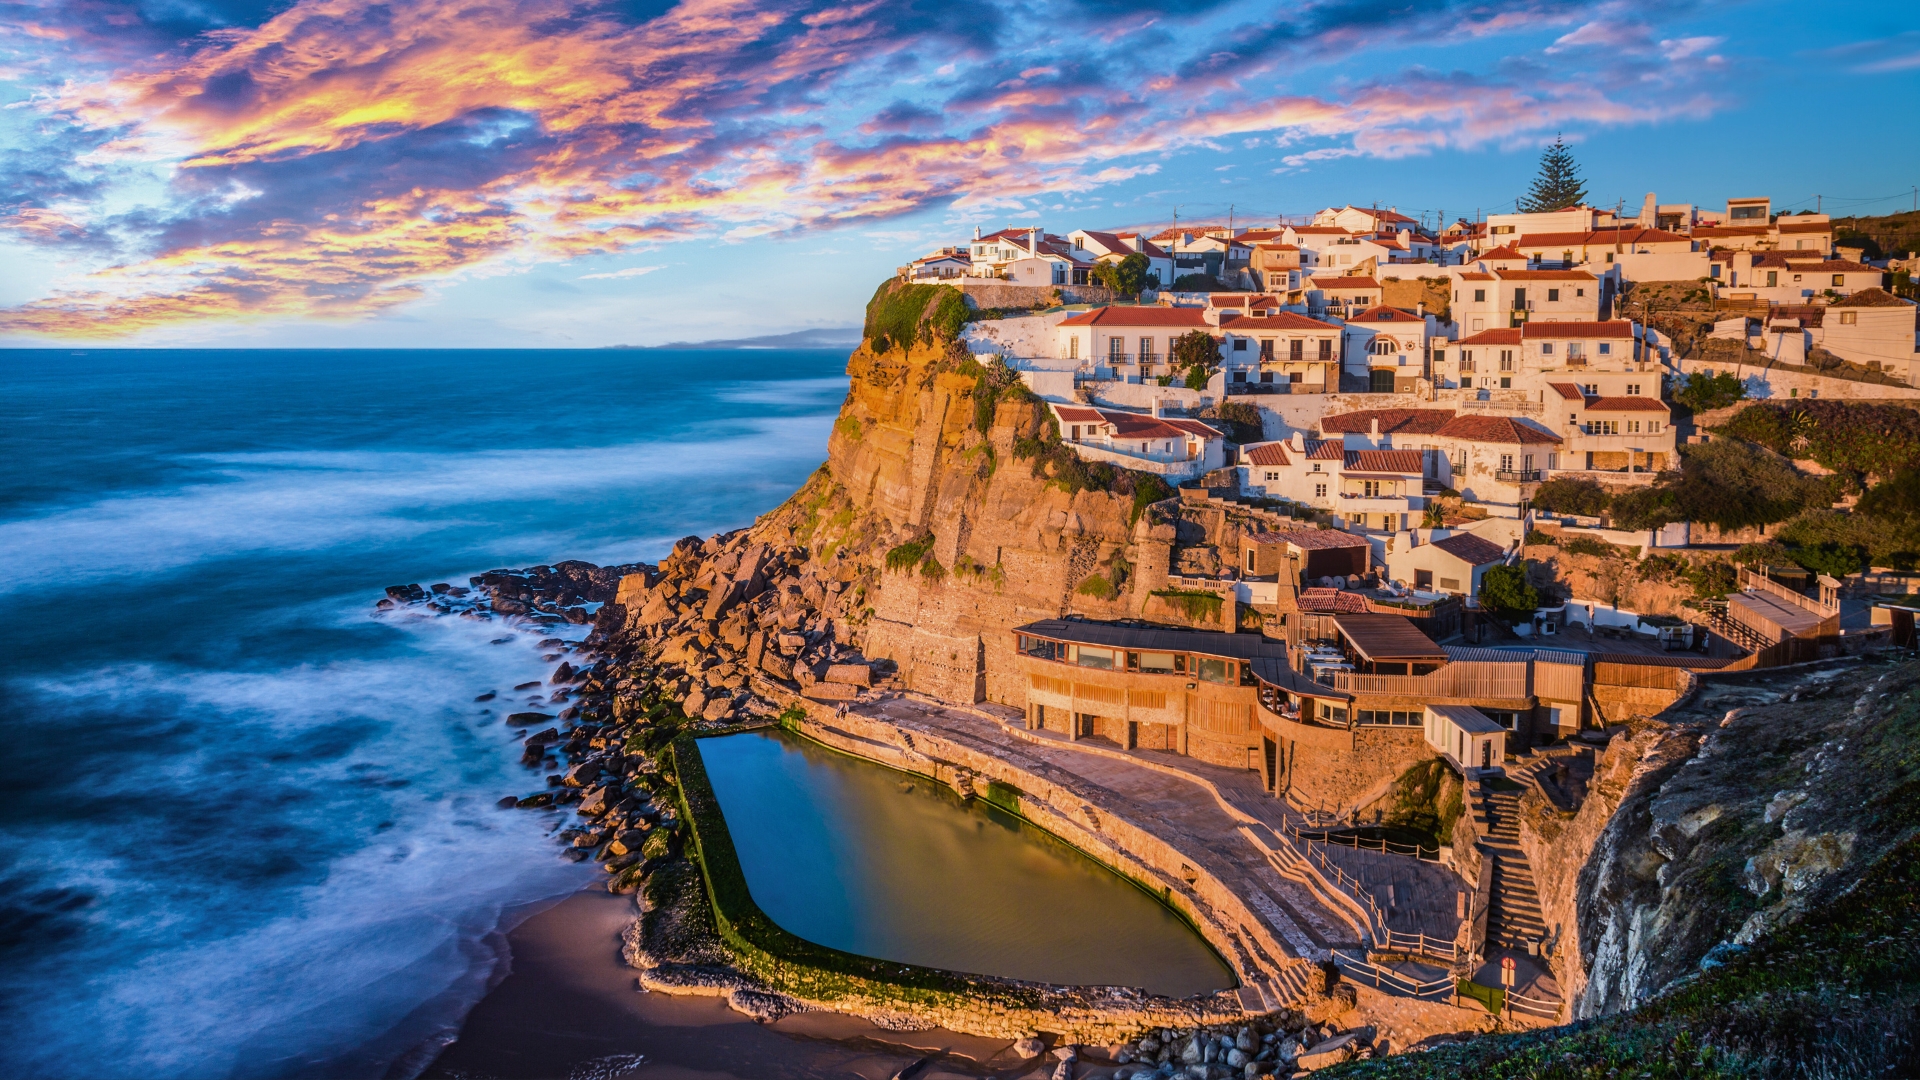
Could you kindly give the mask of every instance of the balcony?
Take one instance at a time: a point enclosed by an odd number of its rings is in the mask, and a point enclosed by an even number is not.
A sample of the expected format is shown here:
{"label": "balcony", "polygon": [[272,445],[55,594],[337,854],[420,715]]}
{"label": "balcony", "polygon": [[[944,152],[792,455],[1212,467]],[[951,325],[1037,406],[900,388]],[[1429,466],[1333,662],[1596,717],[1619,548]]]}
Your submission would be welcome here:
{"label": "balcony", "polygon": [[1543,471],[1536,469],[1501,469],[1495,471],[1494,476],[1497,481],[1512,483],[1533,483],[1540,482],[1543,478]]}
{"label": "balcony", "polygon": [[1416,512],[1424,510],[1424,496],[1387,494],[1371,495],[1355,492],[1339,492],[1335,511],[1344,514],[1367,513],[1397,513]]}

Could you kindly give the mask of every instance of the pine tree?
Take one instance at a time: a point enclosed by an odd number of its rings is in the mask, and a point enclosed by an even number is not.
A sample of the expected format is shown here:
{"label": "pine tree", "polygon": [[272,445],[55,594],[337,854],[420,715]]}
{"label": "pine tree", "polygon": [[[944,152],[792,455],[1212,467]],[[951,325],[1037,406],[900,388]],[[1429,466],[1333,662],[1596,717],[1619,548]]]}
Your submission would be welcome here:
{"label": "pine tree", "polygon": [[1539,174],[1526,197],[1520,202],[1523,212],[1538,213],[1555,211],[1579,205],[1586,198],[1586,190],[1578,175],[1578,167],[1569,149],[1558,134],[1554,143],[1543,152]]}

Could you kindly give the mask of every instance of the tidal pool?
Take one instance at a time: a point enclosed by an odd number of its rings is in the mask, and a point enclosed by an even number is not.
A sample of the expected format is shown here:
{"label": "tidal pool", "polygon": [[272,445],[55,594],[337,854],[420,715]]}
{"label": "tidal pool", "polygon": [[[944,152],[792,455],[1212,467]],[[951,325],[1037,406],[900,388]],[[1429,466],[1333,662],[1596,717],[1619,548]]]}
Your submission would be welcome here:
{"label": "tidal pool", "polygon": [[801,938],[856,954],[957,971],[1072,985],[1125,985],[1175,997],[1233,986],[1233,975],[1199,936],[1164,904],[1046,832],[981,801],[964,802],[944,786],[841,754],[782,731],[756,731],[700,740],[698,745],[754,900],[781,927]]}

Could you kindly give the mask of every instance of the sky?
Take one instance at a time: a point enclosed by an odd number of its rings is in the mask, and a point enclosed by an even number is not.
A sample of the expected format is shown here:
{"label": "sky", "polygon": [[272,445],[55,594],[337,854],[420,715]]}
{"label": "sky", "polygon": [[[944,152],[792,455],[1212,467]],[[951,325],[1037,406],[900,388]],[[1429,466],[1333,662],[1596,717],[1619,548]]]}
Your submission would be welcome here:
{"label": "sky", "polygon": [[1728,197],[1770,195],[1778,208],[1885,214],[1920,204],[1920,5],[1908,1],[1820,3],[1591,0],[1074,0],[606,0],[0,0],[0,346],[589,347],[727,338],[857,324],[872,289],[908,259],[1008,224],[1066,231],[1186,222],[1272,223],[1332,205],[1379,203],[1435,222],[1510,208],[1556,136],[1572,145],[1594,204],[1637,206],[1644,195],[1720,208]]}

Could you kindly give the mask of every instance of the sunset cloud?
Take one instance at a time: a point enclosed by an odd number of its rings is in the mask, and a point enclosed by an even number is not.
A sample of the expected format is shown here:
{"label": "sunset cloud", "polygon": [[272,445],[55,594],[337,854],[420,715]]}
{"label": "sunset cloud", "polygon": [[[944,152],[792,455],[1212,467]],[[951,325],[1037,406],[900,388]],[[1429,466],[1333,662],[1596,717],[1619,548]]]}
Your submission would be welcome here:
{"label": "sunset cloud", "polygon": [[[1608,76],[1609,57],[1536,89],[1499,76],[1401,70],[1362,80],[1276,74],[1438,34],[1460,38],[1546,30],[1549,49],[1591,54],[1612,31],[1574,17],[1579,7],[1532,0],[1437,6],[1415,17],[1365,3],[1309,4],[1277,22],[1251,2],[1206,4],[1174,17],[1149,4],[943,6],[924,0],[689,0],[636,16],[633,5],[546,0],[434,0],[378,5],[352,0],[300,0],[252,23],[241,14],[170,29],[133,6],[38,4],[6,43],[38,128],[13,135],[0,228],[19,241],[71,251],[90,268],[0,316],[0,331],[96,337],[203,319],[357,317],[406,303],[455,278],[697,239],[725,241],[882,220],[949,203],[961,208],[1131,181],[1212,140],[1274,134],[1334,144],[1293,154],[1288,164],[1359,155],[1388,159],[1521,141],[1565,128],[1645,123],[1713,109],[1704,91],[1638,96],[1638,78]],[[1643,18],[1629,31],[1670,55],[1695,56],[1716,40],[1652,35]],[[585,274],[579,280],[631,279],[659,266]]]}

